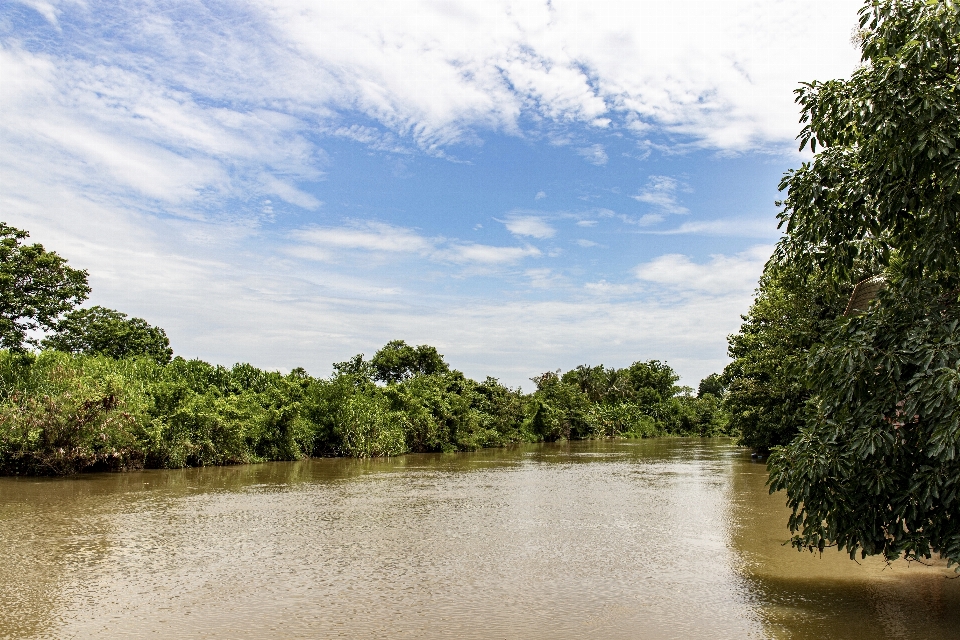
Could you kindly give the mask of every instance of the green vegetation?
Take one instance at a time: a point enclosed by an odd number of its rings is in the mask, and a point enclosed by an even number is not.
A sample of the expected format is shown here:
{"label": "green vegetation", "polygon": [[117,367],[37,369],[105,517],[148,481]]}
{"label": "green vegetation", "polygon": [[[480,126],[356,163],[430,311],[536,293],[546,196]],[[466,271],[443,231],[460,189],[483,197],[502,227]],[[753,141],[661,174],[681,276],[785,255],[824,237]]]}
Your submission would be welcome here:
{"label": "green vegetation", "polygon": [[[22,245],[28,233],[0,223],[0,313],[0,474],[68,474],[82,471],[152,467],[169,468],[297,459],[307,456],[391,456],[409,452],[460,451],[524,442],[607,437],[645,437],[657,435],[717,435],[725,433],[727,422],[714,389],[693,398],[688,388],[676,387],[677,374],[661,361],[638,362],[625,370],[583,366],[564,374],[548,373],[534,379],[538,389],[529,396],[489,378],[479,383],[450,368],[435,347],[391,341],[367,361],[362,354],[335,365],[331,379],[315,379],[299,368],[287,375],[239,364],[230,369],[196,360],[173,359],[167,333],[144,320],[98,306],[74,309],[90,293],[86,272],[69,268],[64,259],[38,245]],[[42,340],[27,335],[47,331]],[[25,347],[39,345],[43,350],[35,353]]]}
{"label": "green vegetation", "polygon": [[732,359],[723,372],[721,380],[725,388],[724,407],[730,418],[732,428],[740,434],[739,444],[765,454],[774,447],[787,444],[795,437],[804,423],[804,407],[812,395],[805,380],[807,353],[813,345],[821,342],[827,329],[844,310],[846,299],[826,286],[822,275],[802,277],[797,270],[772,262],[766,266],[758,288],[757,296],[738,333],[729,337],[728,352]]}
{"label": "green vegetation", "polygon": [[[168,468],[296,459],[307,456],[390,456],[409,452],[458,451],[533,441],[620,436],[715,435],[725,433],[725,424],[714,395],[696,398],[674,385],[676,374],[660,362],[637,363],[625,370],[582,367],[561,376],[551,372],[537,378],[537,391],[526,396],[489,378],[479,383],[450,368],[432,346],[412,347],[394,340],[367,361],[361,355],[338,366],[330,379],[313,378],[300,369],[285,375],[239,364],[230,369],[180,357],[165,364],[147,356],[118,359],[103,355],[72,354],[51,350],[35,353],[0,352],[0,474],[65,474],[83,471],[152,467]],[[587,386],[582,372],[593,374]]]}
{"label": "green vegetation", "polygon": [[115,358],[147,356],[161,363],[169,362],[173,353],[164,329],[153,327],[141,318],[128,318],[126,314],[99,306],[86,309],[77,309],[69,312],[56,324],[54,333],[41,342],[42,347],[65,352],[106,355]]}
{"label": "green vegetation", "polygon": [[[873,0],[862,9],[859,34],[864,63],[849,79],[805,84],[797,93],[805,124],[799,140],[819,154],[785,177],[780,187],[787,193],[780,216],[787,232],[761,281],[758,297],[739,334],[731,338],[730,352],[734,359],[723,375],[730,388],[724,404],[746,445],[773,449],[769,462],[771,491],[784,489],[793,512],[789,522],[795,546],[817,551],[833,545],[854,554],[926,558],[936,553],[960,563],[960,152],[956,146],[960,138],[960,10],[951,0]],[[841,315],[855,282],[869,275],[882,275],[887,285],[864,314]]]}
{"label": "green vegetation", "polygon": [[69,268],[65,259],[37,244],[26,245],[22,241],[29,236],[27,232],[0,222],[0,348],[23,352],[26,346],[34,345],[36,341],[28,336],[31,331],[52,329],[58,317],[86,299],[90,291],[86,271]]}

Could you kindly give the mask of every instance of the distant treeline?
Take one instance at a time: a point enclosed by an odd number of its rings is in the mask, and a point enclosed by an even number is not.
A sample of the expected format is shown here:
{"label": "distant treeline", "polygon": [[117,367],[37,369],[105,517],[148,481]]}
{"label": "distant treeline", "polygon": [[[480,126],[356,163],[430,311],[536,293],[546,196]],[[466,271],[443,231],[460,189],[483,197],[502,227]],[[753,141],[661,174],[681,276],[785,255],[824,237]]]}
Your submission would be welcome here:
{"label": "distant treeline", "polygon": [[528,395],[489,378],[479,383],[450,368],[435,348],[393,341],[368,360],[361,355],[335,366],[331,378],[314,378],[299,368],[286,375],[241,364],[229,368],[177,357],[115,357],[46,349],[39,352],[0,350],[0,474],[60,475],[86,471],[219,465],[324,456],[374,457],[417,452],[463,451],[526,442],[615,437],[709,436],[726,434],[728,422],[716,396],[704,387],[696,397],[689,388],[675,386],[679,376],[667,365],[658,361],[638,362],[625,369],[582,366],[563,374],[550,372],[534,378],[536,390]]}
{"label": "distant treeline", "polygon": [[140,318],[100,306],[78,307],[91,292],[86,271],[70,267],[62,256],[26,241],[30,233],[0,222],[0,474],[67,474],[81,471],[219,465],[320,456],[374,457],[416,452],[464,451],[515,443],[588,438],[723,434],[728,422],[717,401],[723,390],[716,375],[704,380],[697,398],[688,389],[676,386],[678,375],[661,361],[639,362],[624,370],[582,366],[566,373],[546,373],[533,379],[538,389],[530,395],[504,386],[491,377],[479,383],[450,368],[434,347],[391,341],[367,361],[362,354],[335,366],[329,379],[313,378],[300,368],[286,375],[240,364],[230,368],[174,357],[165,331]]}

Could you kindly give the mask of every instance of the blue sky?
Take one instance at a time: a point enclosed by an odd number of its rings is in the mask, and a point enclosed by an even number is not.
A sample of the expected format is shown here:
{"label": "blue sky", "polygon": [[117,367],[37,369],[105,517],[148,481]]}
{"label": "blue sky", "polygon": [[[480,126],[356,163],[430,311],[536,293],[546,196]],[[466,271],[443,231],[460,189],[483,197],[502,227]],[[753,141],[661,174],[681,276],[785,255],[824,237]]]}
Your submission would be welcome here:
{"label": "blue sky", "polygon": [[390,338],[436,345],[464,373],[530,388],[533,374],[585,363],[624,366],[638,359],[666,359],[690,385],[725,364],[726,335],[736,330],[777,236],[774,205],[780,176],[803,160],[793,140],[799,128],[792,92],[799,81],[847,76],[859,61],[850,39],[859,1],[499,1],[315,2],[304,1],[132,3],[33,0],[0,5],[0,178],[3,218],[90,271],[94,291],[89,302],[117,308],[166,328],[176,353],[228,365],[241,360],[282,371],[300,365],[320,376],[358,351],[370,355]]}

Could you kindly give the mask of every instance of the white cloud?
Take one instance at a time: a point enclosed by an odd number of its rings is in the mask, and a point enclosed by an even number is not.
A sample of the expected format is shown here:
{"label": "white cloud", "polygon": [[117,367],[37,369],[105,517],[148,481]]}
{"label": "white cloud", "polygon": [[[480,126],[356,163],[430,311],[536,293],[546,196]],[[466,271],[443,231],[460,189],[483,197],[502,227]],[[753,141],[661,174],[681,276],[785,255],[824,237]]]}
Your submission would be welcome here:
{"label": "white cloud", "polygon": [[562,284],[564,279],[561,275],[556,273],[551,268],[540,268],[536,269],[528,269],[523,274],[529,278],[530,286],[536,289],[550,289]]}
{"label": "white cloud", "polygon": [[477,244],[454,244],[446,249],[442,249],[435,254],[435,258],[461,264],[468,263],[480,265],[498,265],[515,263],[529,257],[538,257],[542,254],[539,249],[528,245],[524,247],[506,247]]}
{"label": "white cloud", "polygon": [[642,226],[647,226],[655,224],[662,222],[665,218],[664,216],[657,214],[645,214],[635,221],[635,224]]}
{"label": "white cloud", "polygon": [[551,226],[542,216],[520,214],[518,213],[509,215],[506,220],[501,221],[512,234],[519,236],[527,236],[542,239],[553,237],[556,233],[556,229]]}
{"label": "white cloud", "polygon": [[605,165],[608,160],[608,156],[604,148],[601,144],[594,144],[588,147],[579,148],[577,151],[578,155],[579,155],[592,164],[599,166]]}
{"label": "white cloud", "polygon": [[590,248],[595,247],[600,245],[596,242],[585,239],[576,239],[576,244],[584,248]]}
{"label": "white cloud", "polygon": [[43,0],[18,0],[19,3],[27,6],[33,9],[45,18],[48,22],[54,26],[58,26],[58,16],[60,12],[55,6],[55,3],[47,2]]}
{"label": "white cloud", "polygon": [[535,200],[539,200],[547,197],[547,195],[544,191],[540,191],[539,190],[535,196]]}
{"label": "white cloud", "polygon": [[412,230],[382,223],[366,222],[347,227],[317,227],[301,230],[292,234],[295,238],[310,245],[334,249],[361,250],[376,252],[399,253],[417,253],[426,254],[432,252],[435,247],[434,242],[418,234]]}
{"label": "white cloud", "polygon": [[274,176],[267,174],[262,177],[264,189],[267,193],[272,193],[288,203],[293,204],[305,209],[312,210],[319,208],[323,203],[313,196]]}
{"label": "white cloud", "polygon": [[649,176],[646,187],[637,195],[632,197],[637,201],[655,206],[662,212],[672,214],[681,214],[688,213],[688,209],[679,204],[677,197],[677,192],[680,188],[678,181],[670,176]]}
{"label": "white cloud", "polygon": [[667,254],[636,267],[634,273],[639,280],[667,288],[672,292],[683,293],[689,292],[708,293],[725,296],[734,293],[746,293],[754,290],[767,260],[772,253],[773,247],[768,245],[758,245],[749,250],[732,256],[720,255],[713,255],[707,263],[695,263],[683,254]]}
{"label": "white cloud", "polygon": [[527,258],[540,256],[541,252],[533,246],[513,247],[496,246],[438,238],[428,238],[411,229],[377,222],[354,222],[348,226],[334,227],[313,227],[296,231],[292,235],[299,243],[284,250],[289,255],[319,261],[335,261],[341,252],[365,252],[379,260],[385,260],[392,256],[415,255],[437,262],[489,266],[513,264]]}
{"label": "white cloud", "polygon": [[599,222],[596,220],[580,220],[576,222],[577,226],[583,227],[587,227],[587,228],[596,226]]}
{"label": "white cloud", "polygon": [[[426,153],[441,154],[450,143],[477,141],[484,131],[520,132],[522,121],[578,122],[607,128],[620,124],[642,135],[653,128],[688,137],[694,144],[730,151],[769,145],[791,149],[797,125],[792,90],[800,80],[844,76],[857,65],[857,52],[848,40],[860,0],[730,0],[717,4],[694,0],[640,0],[626,5],[619,0],[555,0],[551,3],[514,3],[507,0],[415,0],[398,4],[367,0],[319,3],[308,0],[270,0],[221,7],[215,21],[200,5],[184,5],[174,20],[151,5],[28,2],[53,23],[72,23],[71,41],[42,55],[59,70],[56,88],[81,121],[101,110],[114,127],[165,130],[170,139],[197,150],[220,146],[230,154],[270,156],[270,150],[242,147],[273,127],[273,139],[261,138],[271,148],[278,134],[320,130],[394,152],[409,152],[409,141]],[[601,164],[606,152],[596,146],[584,148],[587,159]],[[359,114],[377,127],[342,121],[345,114]],[[816,33],[796,29],[796,24],[818,24]],[[89,50],[98,54],[84,63]]]}
{"label": "white cloud", "polygon": [[[466,129],[476,126],[514,130],[523,111],[562,122],[576,120],[601,126],[618,117],[692,136],[706,146],[740,149],[768,142],[789,143],[797,129],[792,90],[799,80],[846,75],[858,61],[848,38],[860,1],[791,2],[782,0],[735,0],[708,4],[695,0],[621,2],[617,0],[556,0],[551,3],[512,3],[505,0],[387,3],[359,0],[349,3],[315,3],[304,0],[274,0],[264,10],[275,37],[314,64],[332,71],[336,95],[395,130],[411,133],[424,147],[470,136]],[[802,23],[819,25],[815,36],[794,26]]]}
{"label": "white cloud", "polygon": [[413,153],[412,149],[401,144],[393,133],[383,132],[375,128],[361,125],[354,124],[349,126],[338,127],[331,132],[335,136],[345,138],[364,144],[373,149],[381,151],[386,151],[397,154],[409,155]]}
{"label": "white cloud", "polygon": [[311,146],[297,133],[298,121],[288,115],[261,109],[234,111],[202,105],[191,96],[160,85],[128,69],[31,53],[10,46],[0,48],[0,81],[5,89],[0,94],[0,163],[15,164],[20,171],[33,171],[54,183],[67,182],[98,197],[137,198],[176,208],[183,215],[201,215],[212,199],[245,198],[257,193],[269,193],[307,209],[319,207],[317,199],[299,190],[293,183],[320,178],[323,152]]}
{"label": "white cloud", "polygon": [[[725,219],[710,220],[695,222],[686,222],[675,228],[658,231],[648,231],[642,232],[655,235],[693,235],[726,236],[761,238],[774,238],[780,235],[775,219],[749,219],[727,218]],[[662,221],[661,217],[657,222]]]}

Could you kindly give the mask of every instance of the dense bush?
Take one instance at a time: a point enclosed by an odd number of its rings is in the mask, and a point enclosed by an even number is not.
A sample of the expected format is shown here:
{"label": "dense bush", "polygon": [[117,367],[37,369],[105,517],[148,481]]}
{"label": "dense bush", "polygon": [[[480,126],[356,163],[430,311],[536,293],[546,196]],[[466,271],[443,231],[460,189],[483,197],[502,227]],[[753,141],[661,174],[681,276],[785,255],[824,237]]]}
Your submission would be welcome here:
{"label": "dense bush", "polygon": [[335,374],[327,379],[313,378],[300,368],[286,375],[241,364],[229,368],[177,357],[167,364],[150,357],[116,359],[107,356],[47,351],[27,354],[0,350],[0,474],[56,474],[144,467],[171,468],[297,459],[308,456],[389,456],[412,452],[460,451],[525,442],[567,439],[669,435],[715,435],[724,432],[725,422],[713,394],[697,398],[675,385],[676,375],[662,362],[638,363],[625,370],[582,367],[561,376],[552,372],[536,378],[537,390],[527,396],[490,378],[479,383],[448,367],[436,350],[425,346],[413,348],[395,340],[368,361],[361,356],[335,366]]}

